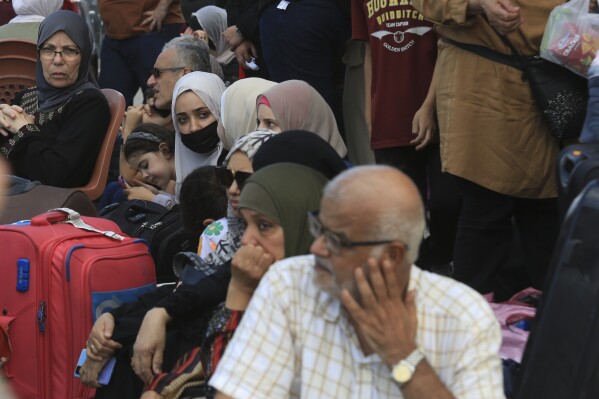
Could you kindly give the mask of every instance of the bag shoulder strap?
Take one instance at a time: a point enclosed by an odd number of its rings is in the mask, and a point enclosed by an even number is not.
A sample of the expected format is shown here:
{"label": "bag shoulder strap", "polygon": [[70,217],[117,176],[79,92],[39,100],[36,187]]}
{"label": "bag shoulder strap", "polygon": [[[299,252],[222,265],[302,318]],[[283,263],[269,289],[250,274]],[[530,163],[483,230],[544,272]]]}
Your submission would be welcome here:
{"label": "bag shoulder strap", "polygon": [[492,61],[507,65],[518,69],[522,70],[523,68],[522,62],[517,58],[500,52],[484,46],[459,42],[449,38],[445,37],[442,40],[454,46],[478,55],[488,59]]}
{"label": "bag shoulder strap", "polygon": [[67,214],[67,218],[64,220],[57,223],[66,223],[70,224],[79,229],[98,233],[108,237],[115,240],[124,241],[125,237],[111,231],[105,231],[97,229],[89,225],[83,221],[80,217],[79,213],[72,210],[68,208],[57,208],[47,211],[50,212],[63,212]]}

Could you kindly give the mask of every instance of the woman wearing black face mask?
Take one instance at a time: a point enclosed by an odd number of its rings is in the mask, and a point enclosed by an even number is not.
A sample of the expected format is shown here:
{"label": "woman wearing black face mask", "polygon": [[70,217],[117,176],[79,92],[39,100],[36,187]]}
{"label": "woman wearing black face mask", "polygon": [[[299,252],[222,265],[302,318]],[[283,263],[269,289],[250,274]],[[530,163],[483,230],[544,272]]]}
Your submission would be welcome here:
{"label": "woman wearing black face mask", "polygon": [[187,175],[197,168],[204,165],[216,165],[223,147],[217,134],[217,127],[220,120],[220,100],[225,87],[221,79],[214,74],[202,72],[193,72],[183,76],[177,83],[173,91],[172,113],[176,133],[175,150],[175,158],[177,182],[177,195],[181,183]]}

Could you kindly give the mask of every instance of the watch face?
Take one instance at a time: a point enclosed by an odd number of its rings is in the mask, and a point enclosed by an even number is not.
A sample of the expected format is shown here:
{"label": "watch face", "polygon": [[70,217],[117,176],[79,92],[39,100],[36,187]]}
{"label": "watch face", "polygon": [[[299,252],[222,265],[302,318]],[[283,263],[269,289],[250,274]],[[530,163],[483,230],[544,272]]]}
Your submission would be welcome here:
{"label": "watch face", "polygon": [[393,372],[393,378],[399,383],[404,383],[410,380],[411,376],[412,376],[413,372],[407,365],[401,363],[394,367]]}

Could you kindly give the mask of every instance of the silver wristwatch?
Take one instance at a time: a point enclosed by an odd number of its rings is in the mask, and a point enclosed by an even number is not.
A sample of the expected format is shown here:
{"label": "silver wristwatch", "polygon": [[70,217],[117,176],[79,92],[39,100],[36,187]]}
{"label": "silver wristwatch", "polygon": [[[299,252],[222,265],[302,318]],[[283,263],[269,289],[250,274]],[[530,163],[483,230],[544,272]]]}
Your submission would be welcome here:
{"label": "silver wristwatch", "polygon": [[391,374],[392,377],[400,386],[405,384],[410,381],[414,373],[417,366],[425,357],[421,350],[417,348],[412,352],[404,359],[395,364],[392,369]]}

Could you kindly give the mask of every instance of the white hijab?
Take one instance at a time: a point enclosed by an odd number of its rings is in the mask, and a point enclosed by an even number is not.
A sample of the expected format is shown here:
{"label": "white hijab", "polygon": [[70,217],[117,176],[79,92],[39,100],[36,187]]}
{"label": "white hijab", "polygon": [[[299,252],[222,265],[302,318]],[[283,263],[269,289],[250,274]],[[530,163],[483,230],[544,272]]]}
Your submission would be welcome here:
{"label": "white hijab", "polygon": [[9,23],[41,22],[45,17],[54,12],[59,10],[62,6],[64,0],[12,0],[12,6],[17,16],[9,21]]}
{"label": "white hijab", "polygon": [[255,77],[249,77],[235,82],[225,90],[221,99],[221,122],[224,132],[219,130],[219,137],[224,145],[225,149],[229,150],[237,141],[241,137],[256,129],[257,124],[256,97],[278,83]]}
{"label": "white hijab", "polygon": [[189,90],[193,91],[197,96],[201,98],[218,122],[220,122],[220,99],[225,89],[224,83],[217,75],[210,73],[196,71],[185,75],[179,79],[174,87],[172,105],[172,116],[175,129],[175,155],[176,177],[176,195],[179,196],[180,188],[183,181],[191,172],[199,167],[206,165],[216,165],[219,157],[223,148],[222,142],[219,143],[214,151],[208,154],[203,154],[197,153],[191,150],[184,145],[181,140],[177,122],[175,107],[177,98],[183,93]]}
{"label": "white hijab", "polygon": [[227,29],[227,14],[225,9],[210,5],[201,8],[191,15],[197,19],[200,25],[214,44],[216,48],[216,60],[220,63],[225,65],[234,59],[235,55],[230,50],[223,36],[223,32]]}

